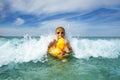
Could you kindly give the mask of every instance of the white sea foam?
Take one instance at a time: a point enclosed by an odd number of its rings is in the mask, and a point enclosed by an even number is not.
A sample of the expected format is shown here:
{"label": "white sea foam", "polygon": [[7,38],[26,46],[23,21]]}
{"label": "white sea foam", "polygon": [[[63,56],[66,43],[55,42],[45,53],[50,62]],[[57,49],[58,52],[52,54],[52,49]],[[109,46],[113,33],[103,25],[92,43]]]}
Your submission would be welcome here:
{"label": "white sea foam", "polygon": [[[32,38],[28,36],[26,36],[23,38],[18,38],[8,39],[7,37],[7,40],[3,39],[0,39],[0,68],[2,65],[6,65],[10,63],[19,63],[32,61],[36,62],[37,61],[45,61],[47,58],[46,53],[47,55],[47,49],[48,45],[55,37],[54,35],[50,35],[48,36],[40,36],[40,38]],[[120,54],[120,39],[98,39],[94,40],[90,39],[83,39],[71,38],[70,41],[72,47],[74,52],[74,54],[73,56],[77,58],[88,58],[92,56],[93,57],[98,57],[100,56],[104,58],[117,58]]]}
{"label": "white sea foam", "polygon": [[0,43],[3,43],[4,42],[4,44],[0,45],[0,66],[5,65],[6,65],[13,62],[15,63],[19,63],[32,61],[36,62],[37,61],[44,61],[45,56],[46,58],[47,51],[47,47],[50,42],[54,39],[54,36],[50,35],[52,36],[40,36],[40,38],[38,39],[32,38],[28,36],[26,38],[26,36],[22,39],[12,39],[5,42],[3,40],[0,40]]}
{"label": "white sea foam", "polygon": [[95,40],[87,39],[83,39],[79,40],[74,38],[73,40],[72,38],[71,44],[73,48],[74,54],[75,57],[78,58],[88,58],[92,56],[93,57],[100,57],[100,56],[104,58],[117,58],[120,54],[120,39],[114,39],[116,40],[112,39],[99,39]]}

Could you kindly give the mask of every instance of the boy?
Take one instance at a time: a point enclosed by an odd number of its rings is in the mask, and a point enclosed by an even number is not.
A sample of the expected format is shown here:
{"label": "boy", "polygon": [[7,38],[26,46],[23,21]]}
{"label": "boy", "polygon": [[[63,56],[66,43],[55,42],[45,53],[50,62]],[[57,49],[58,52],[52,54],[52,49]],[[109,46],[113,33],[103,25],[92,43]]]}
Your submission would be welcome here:
{"label": "boy", "polygon": [[[71,53],[72,53],[72,48],[68,40],[66,39],[65,38],[65,29],[63,27],[59,27],[55,29],[57,30],[55,31],[57,38],[52,41],[48,46],[48,51],[51,55],[60,59],[64,58],[65,56]],[[64,62],[64,61],[63,60],[63,62]]]}

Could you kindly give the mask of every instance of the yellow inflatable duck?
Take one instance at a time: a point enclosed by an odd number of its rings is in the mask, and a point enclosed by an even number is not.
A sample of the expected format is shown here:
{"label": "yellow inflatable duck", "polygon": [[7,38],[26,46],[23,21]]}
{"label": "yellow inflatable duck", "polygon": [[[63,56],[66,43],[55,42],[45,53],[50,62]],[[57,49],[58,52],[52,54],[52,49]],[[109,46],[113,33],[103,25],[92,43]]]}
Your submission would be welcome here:
{"label": "yellow inflatable duck", "polygon": [[65,39],[64,38],[60,38],[60,40],[59,38],[56,44],[56,47],[52,47],[47,51],[53,56],[58,58],[62,58],[66,55],[60,55],[60,52],[64,50],[65,48]]}

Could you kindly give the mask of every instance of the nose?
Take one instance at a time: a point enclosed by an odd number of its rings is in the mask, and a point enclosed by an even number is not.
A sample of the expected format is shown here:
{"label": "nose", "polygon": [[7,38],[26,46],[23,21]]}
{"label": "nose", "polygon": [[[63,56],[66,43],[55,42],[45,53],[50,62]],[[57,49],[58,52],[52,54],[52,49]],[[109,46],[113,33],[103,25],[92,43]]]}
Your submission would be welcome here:
{"label": "nose", "polygon": [[62,36],[62,34],[59,34],[59,36]]}

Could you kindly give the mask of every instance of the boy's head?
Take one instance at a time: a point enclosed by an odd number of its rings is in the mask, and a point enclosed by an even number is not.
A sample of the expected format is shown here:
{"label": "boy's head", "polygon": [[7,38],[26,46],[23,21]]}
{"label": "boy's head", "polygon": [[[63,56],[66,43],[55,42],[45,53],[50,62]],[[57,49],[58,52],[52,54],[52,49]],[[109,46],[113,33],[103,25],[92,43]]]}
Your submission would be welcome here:
{"label": "boy's head", "polygon": [[58,27],[57,26],[56,31],[57,38],[64,38],[65,34],[65,29],[62,27]]}

